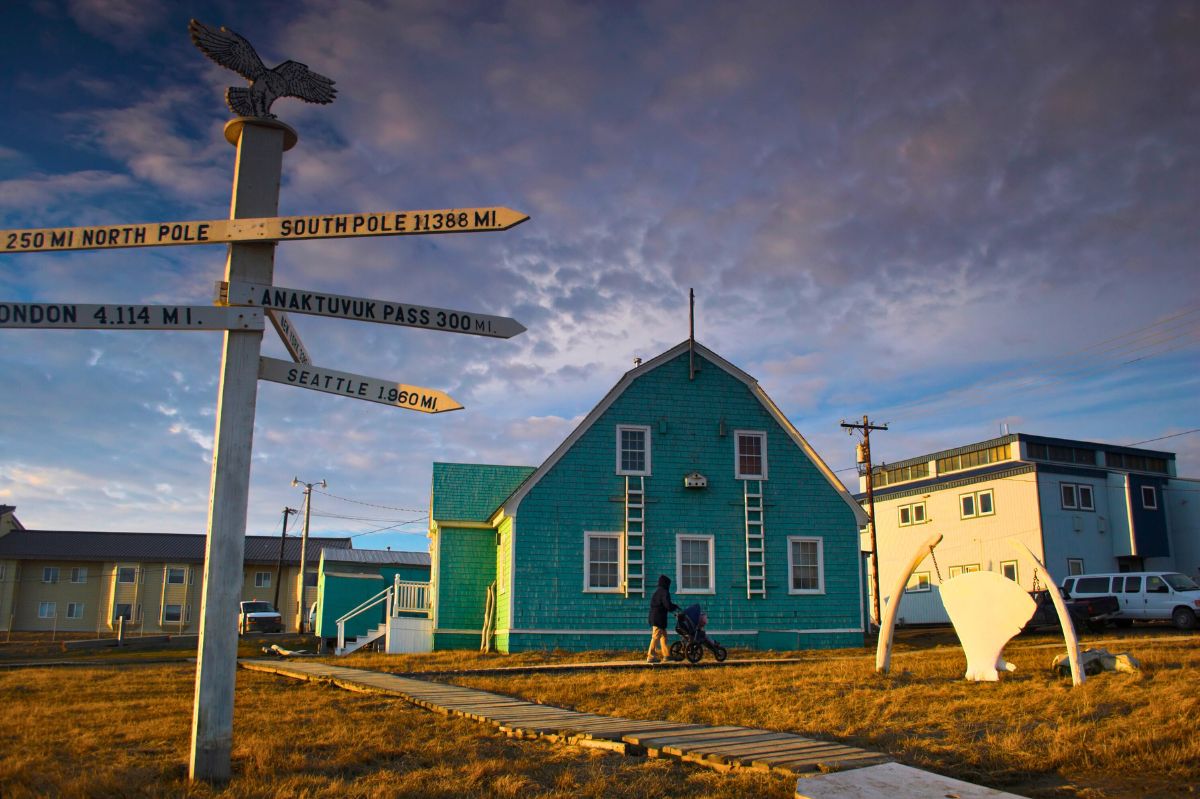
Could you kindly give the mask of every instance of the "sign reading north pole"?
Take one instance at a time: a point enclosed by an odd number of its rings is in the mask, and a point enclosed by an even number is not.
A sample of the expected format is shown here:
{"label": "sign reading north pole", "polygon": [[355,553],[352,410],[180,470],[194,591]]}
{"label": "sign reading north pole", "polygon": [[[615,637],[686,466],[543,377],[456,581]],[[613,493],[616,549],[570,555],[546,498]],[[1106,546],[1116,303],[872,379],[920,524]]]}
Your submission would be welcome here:
{"label": "sign reading north pole", "polygon": [[527,215],[502,206],[432,210],[395,211],[306,216],[253,218],[36,229],[0,230],[0,252],[38,252],[227,243],[247,243],[334,238],[500,231],[507,230],[529,219]]}
{"label": "sign reading north pole", "polygon": [[298,364],[263,356],[259,360],[259,379],[306,388],[312,390],[360,399],[424,413],[437,413],[463,409],[462,405],[441,391],[398,383],[345,372],[317,367],[307,364]]}

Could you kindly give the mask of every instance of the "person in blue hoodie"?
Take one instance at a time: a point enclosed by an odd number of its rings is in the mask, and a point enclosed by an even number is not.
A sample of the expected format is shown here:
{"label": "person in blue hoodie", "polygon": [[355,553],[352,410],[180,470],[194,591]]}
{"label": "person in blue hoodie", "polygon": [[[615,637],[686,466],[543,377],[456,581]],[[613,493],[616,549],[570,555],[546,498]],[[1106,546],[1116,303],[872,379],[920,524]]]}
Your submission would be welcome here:
{"label": "person in blue hoodie", "polygon": [[[649,620],[652,630],[652,637],[647,654],[647,663],[657,663],[669,657],[669,648],[667,640],[667,614],[680,608],[671,601],[669,590],[671,583],[670,578],[661,574],[658,579],[657,586],[650,603]],[[662,655],[656,655],[655,650],[657,644]]]}

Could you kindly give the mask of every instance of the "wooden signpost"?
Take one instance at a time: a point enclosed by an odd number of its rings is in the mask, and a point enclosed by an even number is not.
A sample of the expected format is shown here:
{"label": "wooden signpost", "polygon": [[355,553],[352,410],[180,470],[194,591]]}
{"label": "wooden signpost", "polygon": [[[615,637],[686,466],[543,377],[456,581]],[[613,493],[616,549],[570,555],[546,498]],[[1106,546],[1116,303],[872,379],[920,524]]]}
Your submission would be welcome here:
{"label": "wooden signpost", "polygon": [[[223,286],[226,293],[215,306],[107,305],[60,303],[0,303],[0,327],[224,331],[224,344],[216,417],[189,769],[190,778],[225,782],[231,774],[233,704],[238,641],[236,619],[241,596],[252,443],[258,380],[266,380],[432,414],[463,408],[443,392],[314,366],[287,313],[304,313],[508,339],[526,329],[510,318],[273,287],[274,244],[290,240],[502,231],[528,220],[528,216],[505,207],[494,207],[277,217],[283,152],[298,143],[295,131],[268,112],[275,99],[286,95],[324,104],[334,99],[333,81],[292,60],[268,70],[245,39],[226,28],[213,28],[192,20],[189,26],[193,42],[212,59],[251,80],[250,88],[230,87],[226,100],[239,116],[225,124],[224,138],[237,148],[230,219],[0,231],[0,254],[220,243],[229,244]],[[261,356],[265,311],[295,363]]]}
{"label": "wooden signpost", "polygon": [[462,405],[441,391],[398,383],[304,364],[299,365],[274,358],[260,357],[258,375],[260,379],[373,402],[426,413],[437,413],[463,409]]}
{"label": "wooden signpost", "polygon": [[495,231],[507,230],[529,219],[527,215],[502,207],[373,212],[324,215],[173,222],[154,222],[118,225],[10,230],[0,230],[0,252],[35,252],[231,243],[270,242],[296,240]]}
{"label": "wooden signpost", "polygon": [[525,331],[525,327],[512,318],[432,307],[408,304],[257,284],[217,282],[217,305],[258,306],[268,309],[279,309],[298,313],[501,338],[510,338]]}

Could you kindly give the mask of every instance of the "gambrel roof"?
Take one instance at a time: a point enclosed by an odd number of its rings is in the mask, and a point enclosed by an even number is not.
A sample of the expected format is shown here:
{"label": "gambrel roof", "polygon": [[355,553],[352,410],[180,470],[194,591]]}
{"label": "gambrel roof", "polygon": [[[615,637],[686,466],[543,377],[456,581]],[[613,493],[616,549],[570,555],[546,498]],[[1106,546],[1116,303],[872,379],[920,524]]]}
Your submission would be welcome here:
{"label": "gambrel roof", "polygon": [[[529,492],[600,418],[624,391],[638,378],[688,352],[691,342],[685,340],[658,356],[625,373],[619,381],[547,459],[504,501],[503,508],[507,515],[514,516],[522,500]],[[816,467],[821,474],[852,511],[860,527],[867,524],[867,515],[833,472],[760,386],[754,378],[696,341],[694,352],[747,386],[751,393]]]}

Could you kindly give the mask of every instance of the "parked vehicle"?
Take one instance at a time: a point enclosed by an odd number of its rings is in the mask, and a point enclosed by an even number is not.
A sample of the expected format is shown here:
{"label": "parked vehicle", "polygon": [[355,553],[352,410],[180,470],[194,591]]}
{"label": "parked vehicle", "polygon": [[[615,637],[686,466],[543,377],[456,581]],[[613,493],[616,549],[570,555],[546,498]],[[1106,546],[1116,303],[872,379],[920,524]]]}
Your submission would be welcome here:
{"label": "parked vehicle", "polygon": [[246,634],[252,632],[281,632],[283,628],[281,615],[270,602],[262,601],[241,601],[238,622],[239,634]]}
{"label": "parked vehicle", "polygon": [[1191,578],[1176,572],[1130,572],[1126,573],[1094,574],[1073,576],[1063,581],[1063,589],[1077,599],[1089,598],[1111,594],[1119,599],[1120,611],[1116,618],[1119,624],[1127,625],[1135,621],[1171,621],[1179,630],[1195,629],[1200,611],[1200,587]]}
{"label": "parked vehicle", "polygon": [[[1120,611],[1120,604],[1117,597],[1108,595],[1075,599],[1068,594],[1063,597],[1068,613],[1076,630],[1083,628],[1095,632],[1103,629],[1109,620],[1116,618]],[[1034,599],[1037,609],[1022,631],[1028,631],[1045,628],[1060,628],[1059,618],[1048,590],[1031,591],[1030,596]]]}

